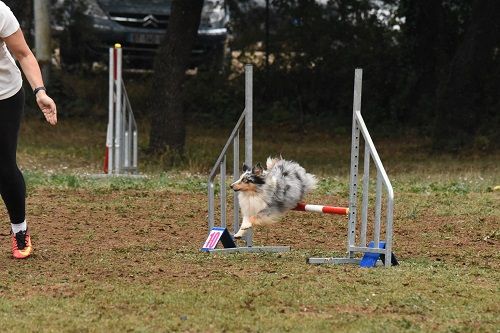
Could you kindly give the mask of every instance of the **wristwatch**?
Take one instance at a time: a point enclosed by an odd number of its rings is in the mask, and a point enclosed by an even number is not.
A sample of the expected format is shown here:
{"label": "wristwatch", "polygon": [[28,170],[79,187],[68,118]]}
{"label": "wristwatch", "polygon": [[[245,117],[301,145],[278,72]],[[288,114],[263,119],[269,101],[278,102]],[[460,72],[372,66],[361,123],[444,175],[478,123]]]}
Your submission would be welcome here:
{"label": "wristwatch", "polygon": [[42,90],[45,91],[46,91],[46,88],[43,86],[39,87],[38,87],[33,90],[33,94],[36,96],[37,93]]}

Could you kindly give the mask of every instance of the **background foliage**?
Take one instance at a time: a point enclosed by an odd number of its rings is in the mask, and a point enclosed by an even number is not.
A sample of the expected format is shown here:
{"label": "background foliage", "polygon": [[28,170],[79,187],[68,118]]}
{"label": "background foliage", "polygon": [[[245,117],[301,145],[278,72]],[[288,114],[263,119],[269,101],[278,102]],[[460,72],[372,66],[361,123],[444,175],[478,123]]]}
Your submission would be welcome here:
{"label": "background foliage", "polygon": [[[242,63],[254,62],[255,121],[304,133],[310,129],[341,132],[349,129],[351,123],[353,68],[364,68],[363,113],[373,131],[389,136],[416,135],[431,138],[436,150],[457,151],[466,147],[489,151],[498,148],[500,118],[499,114],[500,100],[497,87],[500,83],[500,25],[494,17],[500,10],[498,1],[432,0],[332,0],[326,1],[304,0],[270,0],[269,35],[269,66],[265,61],[266,12],[263,1],[247,0],[227,0],[231,15],[230,27],[232,35],[230,46],[232,52],[225,72],[201,71],[188,78],[185,104],[189,124],[207,124],[231,126],[243,107],[243,88]],[[52,84],[67,117],[79,115],[105,117],[106,73],[83,68],[80,72],[55,74]],[[139,115],[147,119],[150,113],[147,106],[151,75],[130,75],[126,78],[134,107]],[[30,30],[31,7],[15,1],[6,1],[17,14],[26,30]],[[63,38],[75,38],[70,31]]]}
{"label": "background foliage", "polygon": [[[331,130],[349,128],[351,115],[353,68],[364,68],[363,107],[364,115],[376,131],[391,136],[413,134],[430,137],[436,150],[457,151],[466,147],[487,150],[498,148],[500,119],[498,110],[500,100],[495,89],[498,85],[500,64],[498,55],[500,44],[500,28],[493,16],[489,20],[488,13],[498,13],[500,9],[494,1],[463,1],[459,0],[427,1],[406,0],[394,1],[376,1],[332,0],[322,3],[312,0],[296,0],[292,1],[272,0],[271,5],[269,43],[270,65],[266,68],[263,58],[265,31],[265,8],[252,1],[231,1],[232,17],[231,26],[234,32],[233,49],[242,51],[239,57],[242,62],[250,61],[259,64],[254,91],[260,121],[290,125],[300,130],[311,127]],[[224,96],[233,96],[242,83],[215,79],[217,90],[203,91],[208,79],[199,74],[192,84],[192,89],[204,93],[186,102],[190,110],[204,115],[204,119],[219,119],[225,123],[229,115],[242,110]]]}

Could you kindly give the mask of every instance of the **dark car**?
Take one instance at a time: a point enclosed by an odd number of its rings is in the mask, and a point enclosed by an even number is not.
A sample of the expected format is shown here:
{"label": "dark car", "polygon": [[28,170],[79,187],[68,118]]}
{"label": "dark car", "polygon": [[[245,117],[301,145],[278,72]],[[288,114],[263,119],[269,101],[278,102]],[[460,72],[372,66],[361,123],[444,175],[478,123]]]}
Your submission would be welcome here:
{"label": "dark car", "polygon": [[[119,42],[123,48],[124,59],[130,65],[142,67],[151,66],[156,50],[164,37],[171,13],[171,0],[85,0],[78,2],[63,0],[59,2],[59,7],[65,10],[66,20],[60,19],[64,24],[55,25],[61,32],[61,38],[60,47],[62,63],[70,64],[85,61],[98,61],[107,59],[108,48]],[[221,67],[226,50],[228,31],[226,27],[229,20],[229,13],[223,0],[205,0],[196,43],[192,51],[191,66],[205,65]],[[68,7],[72,11],[70,15],[67,14]]]}

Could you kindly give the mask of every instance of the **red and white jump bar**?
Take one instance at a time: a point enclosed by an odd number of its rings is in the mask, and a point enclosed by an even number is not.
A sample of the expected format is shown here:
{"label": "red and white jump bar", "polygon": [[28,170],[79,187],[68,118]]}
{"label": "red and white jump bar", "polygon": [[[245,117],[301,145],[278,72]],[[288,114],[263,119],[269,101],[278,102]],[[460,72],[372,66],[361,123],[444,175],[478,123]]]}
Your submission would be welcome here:
{"label": "red and white jump bar", "polygon": [[349,214],[349,209],[344,207],[337,207],[331,206],[317,205],[301,203],[300,203],[292,210],[300,211],[304,211],[322,213],[326,214],[347,215]]}

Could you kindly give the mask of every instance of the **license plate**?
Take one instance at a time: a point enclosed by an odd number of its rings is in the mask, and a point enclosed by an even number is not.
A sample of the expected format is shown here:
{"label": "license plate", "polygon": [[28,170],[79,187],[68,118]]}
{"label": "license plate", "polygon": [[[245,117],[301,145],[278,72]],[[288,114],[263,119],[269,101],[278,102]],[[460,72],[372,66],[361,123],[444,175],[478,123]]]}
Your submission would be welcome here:
{"label": "license plate", "polygon": [[158,45],[161,43],[163,36],[162,34],[151,34],[139,33],[129,34],[129,42],[140,44],[151,44]]}

